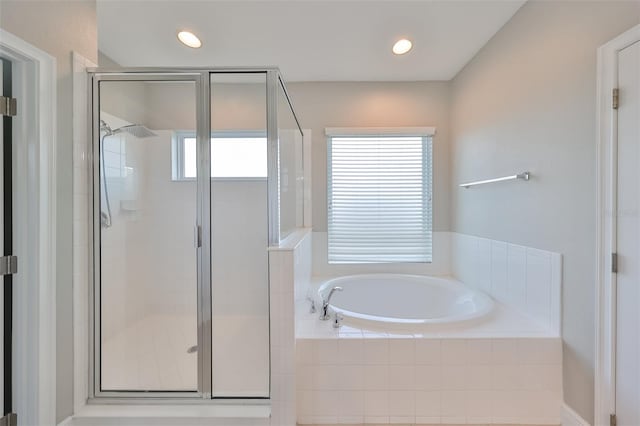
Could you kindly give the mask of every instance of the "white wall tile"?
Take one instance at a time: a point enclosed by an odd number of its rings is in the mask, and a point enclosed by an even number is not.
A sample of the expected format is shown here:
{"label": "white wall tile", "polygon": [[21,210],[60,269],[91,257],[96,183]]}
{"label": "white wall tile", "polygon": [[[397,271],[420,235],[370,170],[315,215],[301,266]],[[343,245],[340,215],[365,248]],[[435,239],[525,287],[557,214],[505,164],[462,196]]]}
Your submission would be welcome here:
{"label": "white wall tile", "polygon": [[387,416],[369,416],[365,415],[365,424],[380,425],[389,423],[389,417]]}
{"label": "white wall tile", "polygon": [[388,394],[388,404],[389,416],[398,417],[404,417],[406,418],[405,422],[413,423],[415,416],[415,393],[412,391],[401,391],[391,390]]}
{"label": "white wall tile", "polygon": [[337,360],[339,364],[356,365],[361,365],[364,361],[364,344],[363,339],[355,338],[356,339],[346,338],[344,339],[339,339],[338,344],[338,356]]}
{"label": "white wall tile", "polygon": [[314,387],[313,379],[314,375],[314,367],[309,365],[298,365],[296,369],[296,390],[312,390]]}
{"label": "white wall tile", "polygon": [[499,241],[491,241],[491,294],[498,300],[502,302],[508,302],[508,288],[507,265],[507,244]]}
{"label": "white wall tile", "polygon": [[415,348],[416,364],[437,365],[441,363],[441,341],[437,339],[415,339]]}
{"label": "white wall tile", "polygon": [[477,250],[475,258],[476,260],[475,270],[477,283],[476,287],[488,294],[491,294],[491,268],[492,264],[491,259],[491,240],[481,238],[477,238]]}
{"label": "white wall tile", "polygon": [[361,365],[348,365],[346,366],[338,366],[338,375],[339,379],[338,384],[338,389],[345,390],[364,390],[364,376],[365,366]]}
{"label": "white wall tile", "polygon": [[518,361],[518,339],[491,339],[492,351],[492,359],[494,364],[516,364]]}
{"label": "white wall tile", "polygon": [[318,365],[313,368],[313,388],[316,390],[337,390],[340,388],[340,384],[341,378],[339,374],[339,367],[334,365]]}
{"label": "white wall tile", "polygon": [[389,390],[414,390],[416,381],[415,374],[415,365],[389,365]]}
{"label": "white wall tile", "polygon": [[515,365],[492,365],[491,368],[492,372],[491,383],[491,389],[496,390],[514,390],[522,388],[521,381],[521,370],[519,366]]}
{"label": "white wall tile", "polygon": [[313,404],[314,416],[318,417],[331,416],[335,416],[333,423],[335,423],[339,414],[339,394],[335,391],[319,391],[313,391]]}
{"label": "white wall tile", "polygon": [[422,423],[417,419],[421,417],[439,418],[441,414],[441,391],[419,391],[415,393],[415,413],[417,422]]}
{"label": "white wall tile", "polygon": [[441,368],[442,380],[441,389],[446,390],[465,390],[467,386],[467,367],[464,365],[442,365]]}
{"label": "white wall tile", "polygon": [[365,413],[364,406],[364,391],[338,391],[339,407],[339,417],[343,419],[355,420],[354,417],[359,417],[359,422],[363,422]]}
{"label": "white wall tile", "polygon": [[313,345],[314,349],[313,352],[313,356],[314,364],[335,364],[338,356],[338,341],[335,339],[315,339]]}
{"label": "white wall tile", "polygon": [[[453,390],[453,391],[446,390],[441,392],[441,415],[443,419],[443,424],[446,420],[448,422],[466,423],[466,416],[465,412],[466,402],[466,392]],[[457,421],[453,419],[461,419]]]}
{"label": "white wall tile", "polygon": [[466,340],[460,339],[443,339],[441,343],[441,359],[443,365],[462,365],[466,364]]}
{"label": "white wall tile", "polygon": [[526,253],[526,312],[532,317],[544,323],[549,327],[551,302],[551,257],[549,252],[527,248]]}
{"label": "white wall tile", "polygon": [[524,338],[518,340],[518,358],[521,364],[562,364],[562,346],[560,338]]}
{"label": "white wall tile", "polygon": [[389,417],[388,395],[388,391],[365,391],[365,417]]}
{"label": "white wall tile", "polygon": [[475,260],[477,249],[477,238],[475,237],[463,234],[455,234],[456,248],[453,257],[456,268],[454,271],[456,276],[463,282],[473,287],[476,287],[475,272],[476,261]]}
{"label": "white wall tile", "polygon": [[300,423],[300,419],[304,417],[310,417],[314,415],[314,409],[313,404],[314,398],[313,391],[301,390],[297,392],[297,410],[298,420]]}
{"label": "white wall tile", "polygon": [[467,418],[467,422],[471,424],[477,424],[490,423],[492,416],[492,410],[493,392],[485,390],[471,390],[466,392],[465,397],[465,410]]}
{"label": "white wall tile", "polygon": [[389,366],[385,364],[386,365],[368,365],[364,366],[364,389],[369,391],[378,390],[385,390],[389,388]]}
{"label": "white wall tile", "polygon": [[339,417],[337,416],[314,416],[313,419],[313,423],[311,423],[315,425],[322,424],[338,424],[338,421]]}
{"label": "white wall tile", "polygon": [[386,365],[389,361],[389,346],[388,339],[367,339],[363,339],[364,351],[364,364],[369,365],[382,364]]}
{"label": "white wall tile", "polygon": [[415,365],[415,389],[421,391],[433,391],[442,389],[442,367],[439,365]]}
{"label": "white wall tile", "polygon": [[415,363],[415,346],[414,339],[389,339],[389,364],[394,365],[407,365]]}
{"label": "white wall tile", "polygon": [[[317,425],[320,420],[325,424],[389,424],[437,423],[448,424],[490,424],[496,423],[526,424],[534,420],[546,424],[560,421],[561,384],[561,347],[559,338],[492,339],[488,338],[460,339],[373,339],[345,339],[363,341],[363,347],[367,347],[367,340],[376,342],[369,349],[394,347],[395,354],[385,363],[366,365],[363,357],[361,364],[339,364],[338,358],[333,358],[333,364],[320,364],[315,352],[305,351],[313,366],[298,359],[298,415],[299,424],[303,424],[312,418]],[[419,364],[420,360],[414,358],[413,363],[407,358],[398,355],[412,349],[416,352],[420,351],[429,359],[441,359],[433,354],[437,348],[445,363]],[[335,338],[313,340],[313,346],[328,354],[339,352],[340,339]],[[312,390],[302,389],[309,386],[308,368],[313,368]],[[539,353],[530,353],[540,347]],[[336,405],[324,411],[331,403]],[[379,343],[387,341],[389,346]]]}
{"label": "white wall tile", "polygon": [[471,287],[479,289],[489,294],[495,299],[508,305],[536,320],[556,334],[560,335],[560,307],[562,268],[562,259],[560,254],[499,241],[486,239],[464,234],[453,233],[451,239],[452,254],[451,259],[452,275]]}
{"label": "white wall tile", "polygon": [[493,375],[492,365],[473,365],[471,366],[467,366],[466,371],[466,379],[465,383],[468,390],[488,390],[492,389]]}
{"label": "white wall tile", "polygon": [[524,247],[512,244],[508,244],[507,249],[507,259],[508,299],[510,304],[522,311],[525,311],[526,307],[526,248]]}
{"label": "white wall tile", "polygon": [[519,368],[519,374],[522,376],[520,382],[524,390],[539,390],[558,391],[562,389],[561,381],[562,377],[562,368],[560,364],[547,365],[541,364],[539,365],[524,365]]}
{"label": "white wall tile", "polygon": [[484,365],[491,364],[493,360],[492,355],[492,345],[490,339],[470,339],[466,341],[466,363],[469,365]]}
{"label": "white wall tile", "polygon": [[296,339],[296,364],[304,364],[308,365],[313,363],[313,340],[307,339]]}

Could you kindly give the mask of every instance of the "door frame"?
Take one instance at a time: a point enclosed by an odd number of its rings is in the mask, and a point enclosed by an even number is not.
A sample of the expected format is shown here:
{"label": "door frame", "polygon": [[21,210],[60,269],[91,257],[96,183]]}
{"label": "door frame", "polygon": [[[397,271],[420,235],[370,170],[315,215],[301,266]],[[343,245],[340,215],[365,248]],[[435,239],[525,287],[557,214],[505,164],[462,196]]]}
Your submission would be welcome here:
{"label": "door frame", "polygon": [[597,149],[596,216],[597,220],[596,233],[596,322],[595,387],[595,425],[609,425],[610,415],[615,413],[615,354],[616,330],[615,326],[616,310],[616,276],[611,271],[611,253],[615,253],[616,243],[616,221],[617,141],[617,110],[612,107],[613,97],[613,89],[618,87],[618,52],[636,42],[640,41],[640,25],[637,25],[599,48],[597,54],[597,116],[596,127]]}
{"label": "door frame", "polygon": [[19,257],[18,273],[14,278],[14,338],[13,342],[14,412],[18,413],[20,424],[56,425],[56,181],[56,155],[57,151],[56,130],[56,60],[51,56],[5,30],[0,29],[0,53],[13,63],[13,96],[18,99],[18,114],[13,120],[14,137],[25,142],[14,146],[14,254]]}
{"label": "door frame", "polygon": [[[183,400],[201,400],[206,401],[211,399],[211,312],[202,301],[210,299],[211,272],[209,263],[203,260],[211,257],[210,251],[211,243],[210,218],[211,192],[209,139],[210,131],[210,104],[210,73],[205,71],[163,72],[118,73],[103,72],[91,70],[89,77],[91,86],[90,97],[91,114],[90,121],[92,132],[89,149],[90,167],[90,176],[92,184],[90,214],[90,245],[92,249],[92,280],[89,290],[90,299],[89,316],[91,323],[89,336],[90,348],[89,371],[89,401],[117,401],[138,398],[145,400],[158,399],[174,399],[179,402]],[[101,184],[100,149],[96,145],[100,139],[100,82],[137,82],[191,82],[195,91],[194,101],[196,106],[198,148],[197,199],[196,224],[200,230],[201,243],[197,250],[197,301],[198,349],[197,354],[198,376],[197,391],[156,391],[152,393],[143,390],[133,391],[102,391],[101,380],[101,292],[101,249],[102,229],[100,213],[101,209]]]}

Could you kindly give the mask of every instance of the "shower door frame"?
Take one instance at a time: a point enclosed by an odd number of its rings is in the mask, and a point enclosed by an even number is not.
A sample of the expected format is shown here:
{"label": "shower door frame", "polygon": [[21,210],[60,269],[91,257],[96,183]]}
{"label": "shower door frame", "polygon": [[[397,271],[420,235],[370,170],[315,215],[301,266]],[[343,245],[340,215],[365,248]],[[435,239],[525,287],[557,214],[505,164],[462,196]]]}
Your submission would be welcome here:
{"label": "shower door frame", "polygon": [[[278,245],[280,241],[279,168],[278,111],[278,90],[282,87],[291,111],[296,116],[277,67],[252,68],[235,67],[231,68],[154,68],[88,69],[90,79],[89,102],[90,110],[89,159],[89,175],[92,179],[90,199],[89,222],[93,229],[89,232],[90,264],[94,267],[90,274],[89,297],[89,372],[88,401],[99,403],[111,402],[116,403],[146,404],[155,402],[210,403],[248,400],[254,402],[269,401],[271,393],[271,366],[269,370],[269,397],[213,397],[212,344],[211,213],[211,148],[210,144],[211,126],[211,75],[216,74],[264,74],[266,87],[267,165],[267,200],[268,246]],[[101,339],[100,308],[101,262],[100,181],[100,152],[96,148],[100,133],[100,83],[104,81],[182,81],[195,83],[196,96],[197,181],[197,210],[196,225],[200,229],[201,243],[198,248],[197,265],[198,385],[196,391],[101,391]],[[271,336],[269,336],[269,353],[271,358]]]}

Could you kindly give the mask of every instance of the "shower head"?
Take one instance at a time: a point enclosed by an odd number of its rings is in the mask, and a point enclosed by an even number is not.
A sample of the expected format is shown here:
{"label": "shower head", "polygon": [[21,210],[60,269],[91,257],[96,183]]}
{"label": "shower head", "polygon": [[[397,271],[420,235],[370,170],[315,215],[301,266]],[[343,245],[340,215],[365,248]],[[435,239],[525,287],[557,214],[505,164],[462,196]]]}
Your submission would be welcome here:
{"label": "shower head", "polygon": [[100,131],[103,131],[107,134],[104,136],[109,136],[124,132],[128,133],[137,138],[145,138],[152,137],[157,135],[146,127],[142,125],[138,124],[134,124],[126,125],[116,129],[112,129],[104,120],[100,120]]}
{"label": "shower head", "polygon": [[132,124],[130,125],[124,126],[114,130],[113,133],[117,133],[124,132],[128,133],[137,138],[145,138],[157,136],[157,134],[153,132],[146,127],[142,125],[136,124]]}

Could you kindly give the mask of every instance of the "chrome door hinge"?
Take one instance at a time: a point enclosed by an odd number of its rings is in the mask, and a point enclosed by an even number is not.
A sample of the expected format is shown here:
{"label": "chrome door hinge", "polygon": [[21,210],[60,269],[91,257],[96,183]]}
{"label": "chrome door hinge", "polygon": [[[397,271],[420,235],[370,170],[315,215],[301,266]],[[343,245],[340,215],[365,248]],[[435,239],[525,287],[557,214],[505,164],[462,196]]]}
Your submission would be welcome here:
{"label": "chrome door hinge", "polygon": [[13,413],[9,413],[0,419],[0,426],[17,426],[17,414]]}
{"label": "chrome door hinge", "polygon": [[0,96],[0,115],[5,116],[15,116],[17,113],[17,100],[14,98]]}
{"label": "chrome door hinge", "polygon": [[201,226],[197,225],[194,228],[194,242],[195,248],[201,248],[202,246],[202,230]]}
{"label": "chrome door hinge", "polygon": [[610,414],[610,426],[616,426],[617,424],[617,419],[616,414]]}
{"label": "chrome door hinge", "polygon": [[616,110],[619,108],[619,90],[618,88],[614,88],[612,92],[612,107],[615,111]]}
{"label": "chrome door hinge", "polygon": [[2,256],[0,259],[0,276],[15,274],[18,272],[18,260],[16,256]]}
{"label": "chrome door hinge", "polygon": [[613,273],[617,273],[618,271],[618,257],[617,253],[612,253],[611,256],[611,272]]}

